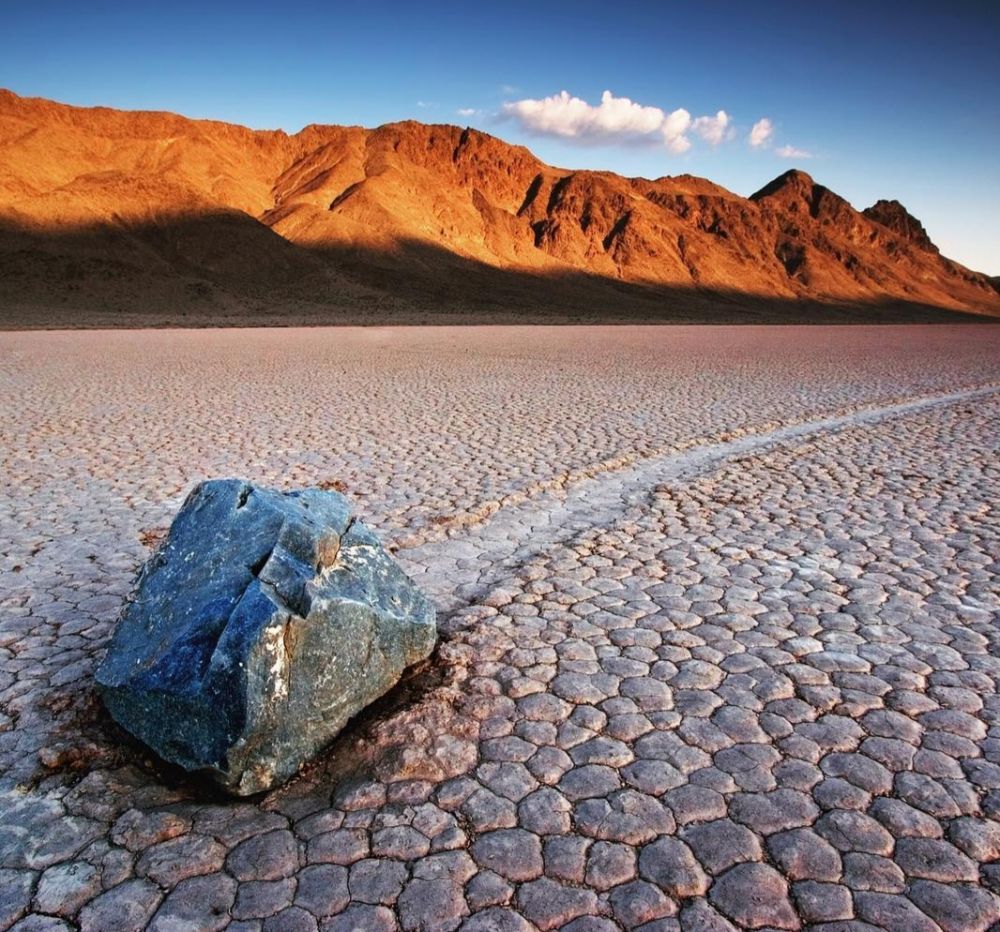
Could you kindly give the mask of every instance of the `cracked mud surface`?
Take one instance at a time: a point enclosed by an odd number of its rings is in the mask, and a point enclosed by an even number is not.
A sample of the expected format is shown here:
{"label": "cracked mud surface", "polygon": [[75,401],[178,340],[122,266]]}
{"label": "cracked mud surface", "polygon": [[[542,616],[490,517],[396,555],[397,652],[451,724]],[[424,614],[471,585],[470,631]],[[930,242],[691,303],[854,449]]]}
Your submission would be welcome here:
{"label": "cracked mud surface", "polygon": [[[990,327],[944,328],[631,328],[2,334],[0,344],[3,411],[0,510],[0,928],[39,929],[692,929],[764,928],[986,930],[1000,918],[1000,750],[998,714],[1000,339]],[[441,606],[442,642],[434,658],[351,727],[292,784],[255,800],[232,802],[150,760],[109,723],[94,700],[91,677],[134,574],[194,481],[233,473],[284,488],[317,483],[341,486]]]}

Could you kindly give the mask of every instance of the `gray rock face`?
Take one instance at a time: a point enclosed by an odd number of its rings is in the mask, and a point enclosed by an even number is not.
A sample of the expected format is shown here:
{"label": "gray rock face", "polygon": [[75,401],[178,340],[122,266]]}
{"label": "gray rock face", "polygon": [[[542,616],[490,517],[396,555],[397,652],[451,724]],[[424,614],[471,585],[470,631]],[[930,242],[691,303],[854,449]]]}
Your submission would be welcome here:
{"label": "gray rock face", "polygon": [[342,729],[348,719],[390,689],[408,666],[430,655],[436,640],[435,610],[364,525],[352,517],[346,499],[337,493],[312,489],[282,494],[233,479],[206,482],[195,488],[178,513],[164,546],[145,564],[97,676],[104,701],[115,720],[164,758],[189,770],[205,770],[232,792],[244,795],[262,791],[284,780]]}

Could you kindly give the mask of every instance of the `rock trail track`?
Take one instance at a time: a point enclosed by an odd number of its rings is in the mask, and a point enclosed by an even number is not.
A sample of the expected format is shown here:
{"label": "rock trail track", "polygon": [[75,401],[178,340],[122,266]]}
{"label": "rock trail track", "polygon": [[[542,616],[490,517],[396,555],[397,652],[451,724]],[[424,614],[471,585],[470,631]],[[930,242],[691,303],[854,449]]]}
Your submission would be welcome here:
{"label": "rock trail track", "polygon": [[499,583],[528,559],[582,531],[611,521],[662,481],[680,479],[705,472],[722,462],[774,446],[849,427],[865,425],[943,405],[986,398],[1000,391],[1000,385],[988,385],[977,388],[916,398],[889,405],[862,408],[844,414],[787,425],[725,441],[693,445],[681,451],[650,456],[630,465],[603,464],[557,483],[558,492],[543,487],[534,495],[519,495],[507,508],[500,502],[473,521],[461,522],[447,544],[437,540],[411,546],[397,546],[397,556],[444,610],[453,609],[487,595],[489,585]]}
{"label": "rock trail track", "polygon": [[[566,929],[570,932],[777,929],[985,932],[1000,922],[1000,338],[992,328],[486,329],[480,331],[0,334],[0,465],[7,479],[0,489],[0,929],[36,930],[480,930]],[[238,473],[280,486],[341,483],[441,607],[438,653],[286,786],[256,798],[232,801],[156,763],[115,729],[94,699],[92,677],[133,576],[188,488],[200,477]]]}

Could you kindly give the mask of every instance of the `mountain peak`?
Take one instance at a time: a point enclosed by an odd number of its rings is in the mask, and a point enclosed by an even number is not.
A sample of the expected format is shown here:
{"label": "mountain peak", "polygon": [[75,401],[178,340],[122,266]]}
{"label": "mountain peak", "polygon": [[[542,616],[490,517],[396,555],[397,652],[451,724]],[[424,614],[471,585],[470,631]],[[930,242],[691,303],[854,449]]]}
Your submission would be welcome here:
{"label": "mountain peak", "polygon": [[810,200],[814,190],[819,187],[811,176],[802,170],[793,168],[783,173],[750,196],[751,200],[757,201],[787,191],[792,191]]}
{"label": "mountain peak", "polygon": [[888,228],[926,252],[937,254],[940,250],[932,241],[920,221],[908,212],[898,200],[881,199],[862,212],[866,217]]}

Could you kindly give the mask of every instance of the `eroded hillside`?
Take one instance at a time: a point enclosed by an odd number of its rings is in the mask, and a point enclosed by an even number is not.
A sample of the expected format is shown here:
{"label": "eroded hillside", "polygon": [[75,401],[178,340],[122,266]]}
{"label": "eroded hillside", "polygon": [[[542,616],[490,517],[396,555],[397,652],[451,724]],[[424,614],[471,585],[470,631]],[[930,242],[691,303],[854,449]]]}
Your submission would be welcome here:
{"label": "eroded hillside", "polygon": [[862,212],[800,171],[787,172],[747,199],[689,174],[646,181],[605,172],[561,170],[542,163],[526,149],[474,130],[406,122],[376,128],[310,126],[293,135],[165,114],[77,108],[0,91],[0,300],[9,316],[48,306],[85,316],[96,309],[108,315],[152,308],[191,323],[206,315],[235,320],[262,312],[323,315],[323,309],[361,310],[375,317],[408,308],[473,310],[507,306],[525,315],[552,308],[643,317],[710,316],[714,305],[724,320],[741,309],[758,315],[768,303],[788,313],[849,308],[943,309],[1000,315],[1000,299],[993,281],[939,255],[920,223],[895,201],[881,201]]}

